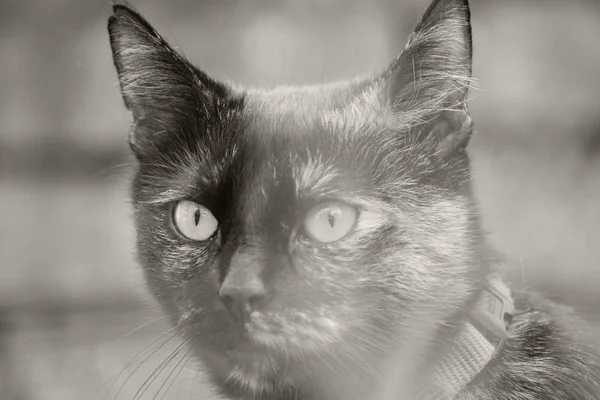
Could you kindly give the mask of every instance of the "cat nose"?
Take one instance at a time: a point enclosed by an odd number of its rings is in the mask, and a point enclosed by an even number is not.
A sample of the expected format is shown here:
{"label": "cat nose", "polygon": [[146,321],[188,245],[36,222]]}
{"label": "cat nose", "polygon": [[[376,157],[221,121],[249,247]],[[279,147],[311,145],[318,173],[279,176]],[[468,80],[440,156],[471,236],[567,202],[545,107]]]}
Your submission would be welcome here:
{"label": "cat nose", "polygon": [[226,307],[235,317],[241,321],[246,322],[250,321],[250,314],[262,303],[266,300],[267,294],[262,280],[257,277],[248,281],[240,282],[233,279],[230,280],[226,278],[219,291],[219,296]]}

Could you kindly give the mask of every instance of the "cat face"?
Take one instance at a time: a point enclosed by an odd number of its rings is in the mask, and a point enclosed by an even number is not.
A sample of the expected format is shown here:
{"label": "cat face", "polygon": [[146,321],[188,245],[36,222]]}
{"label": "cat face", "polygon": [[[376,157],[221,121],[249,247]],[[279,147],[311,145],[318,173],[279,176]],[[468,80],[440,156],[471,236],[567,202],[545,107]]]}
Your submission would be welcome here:
{"label": "cat face", "polygon": [[[124,99],[135,120],[129,143],[139,162],[133,186],[138,253],[151,290],[202,360],[211,366],[212,372],[258,390],[307,376],[311,368],[357,357],[373,361],[385,356],[390,344],[415,332],[416,326],[436,326],[447,321],[470,298],[483,274],[477,220],[472,205],[466,147],[472,126],[464,102],[470,82],[471,57],[469,16],[467,2],[440,0],[430,6],[401,56],[384,73],[368,78],[327,85],[260,90],[217,83],[176,53],[141,16],[124,6],[116,6],[108,27]],[[288,359],[302,359],[306,367],[286,371]]]}

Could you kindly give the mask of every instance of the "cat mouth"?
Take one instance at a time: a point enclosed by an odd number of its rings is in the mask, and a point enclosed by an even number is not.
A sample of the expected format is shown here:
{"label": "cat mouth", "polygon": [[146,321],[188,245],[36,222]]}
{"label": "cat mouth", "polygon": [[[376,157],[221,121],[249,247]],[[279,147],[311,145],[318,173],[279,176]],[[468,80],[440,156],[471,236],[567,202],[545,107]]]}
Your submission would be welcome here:
{"label": "cat mouth", "polygon": [[320,350],[340,339],[340,329],[339,324],[330,318],[322,316],[313,316],[306,313],[298,312],[291,314],[280,314],[253,312],[249,321],[244,324],[244,335],[253,347],[252,351],[259,351],[280,350],[287,353],[295,350],[303,352]]}

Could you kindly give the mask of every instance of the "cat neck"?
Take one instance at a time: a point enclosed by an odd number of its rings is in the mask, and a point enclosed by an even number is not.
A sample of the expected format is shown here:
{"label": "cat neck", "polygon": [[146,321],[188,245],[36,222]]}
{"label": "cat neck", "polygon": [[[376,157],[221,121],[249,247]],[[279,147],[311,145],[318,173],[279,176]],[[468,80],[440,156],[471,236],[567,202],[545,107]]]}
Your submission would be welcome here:
{"label": "cat neck", "polygon": [[435,332],[422,327],[416,331],[421,333],[411,340],[407,340],[400,350],[396,351],[386,372],[385,379],[370,400],[450,400],[473,380],[489,365],[494,362],[503,350],[508,328],[514,309],[510,291],[498,275],[493,275],[487,280],[487,284],[472,297],[462,310],[440,324]]}
{"label": "cat neck", "polygon": [[493,278],[480,294],[474,308],[462,322],[460,330],[451,343],[448,351],[432,369],[431,378],[423,381],[424,385],[418,388],[418,393],[415,398],[426,400],[450,400],[476,378],[503,350],[508,334],[508,326],[511,322],[514,311],[514,306],[509,289],[501,279]]}

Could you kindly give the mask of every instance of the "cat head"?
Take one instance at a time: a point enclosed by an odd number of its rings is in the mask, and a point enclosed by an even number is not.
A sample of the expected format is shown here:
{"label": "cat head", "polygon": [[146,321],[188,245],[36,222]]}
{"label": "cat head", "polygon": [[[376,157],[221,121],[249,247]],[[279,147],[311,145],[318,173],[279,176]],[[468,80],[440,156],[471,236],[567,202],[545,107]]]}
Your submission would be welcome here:
{"label": "cat head", "polygon": [[478,221],[472,201],[467,146],[473,127],[466,103],[471,80],[472,49],[469,7],[466,0],[436,0],[426,11],[400,56],[383,72],[366,78],[323,85],[266,89],[244,88],[210,78],[178,53],[141,16],[126,5],[115,5],[109,24],[110,39],[123,98],[135,121],[128,141],[139,163],[133,186],[138,253],[151,290],[204,361],[222,376],[259,389],[269,381],[290,379],[290,373],[279,377],[285,358],[333,355],[342,360],[351,348],[362,357],[380,357],[386,343],[414,333],[417,326],[436,326],[448,323],[480,287],[485,271]]}

